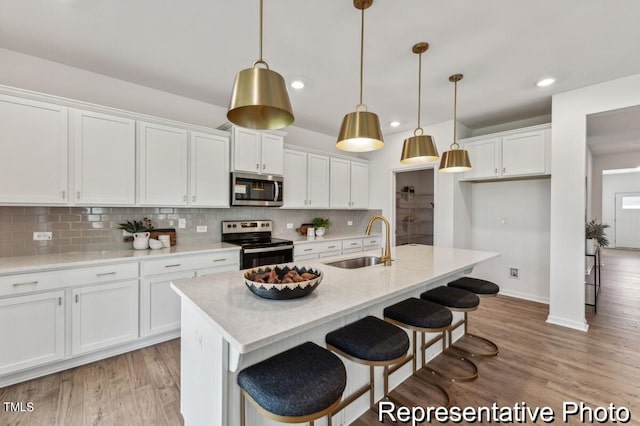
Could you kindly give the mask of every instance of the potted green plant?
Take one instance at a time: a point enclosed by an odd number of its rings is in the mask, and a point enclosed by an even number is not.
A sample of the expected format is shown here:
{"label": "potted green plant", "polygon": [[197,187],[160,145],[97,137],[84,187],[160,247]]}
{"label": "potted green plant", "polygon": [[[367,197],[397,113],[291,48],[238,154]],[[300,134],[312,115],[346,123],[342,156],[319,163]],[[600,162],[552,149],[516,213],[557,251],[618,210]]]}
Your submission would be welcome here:
{"label": "potted green plant", "polygon": [[587,222],[585,226],[586,250],[586,254],[594,254],[596,249],[596,245],[600,245],[602,247],[607,247],[609,243],[604,230],[610,227],[609,225],[598,222],[597,219],[592,219],[591,221]]}
{"label": "potted green plant", "polygon": [[145,249],[149,248],[149,242],[150,232],[154,229],[150,218],[146,217],[141,221],[134,220],[132,221],[127,221],[124,223],[119,224],[119,229],[123,229],[133,235],[133,245],[134,249]]}
{"label": "potted green plant", "polygon": [[326,230],[331,224],[329,219],[327,218],[323,218],[317,217],[312,220],[312,221],[316,236],[322,236],[325,234]]}

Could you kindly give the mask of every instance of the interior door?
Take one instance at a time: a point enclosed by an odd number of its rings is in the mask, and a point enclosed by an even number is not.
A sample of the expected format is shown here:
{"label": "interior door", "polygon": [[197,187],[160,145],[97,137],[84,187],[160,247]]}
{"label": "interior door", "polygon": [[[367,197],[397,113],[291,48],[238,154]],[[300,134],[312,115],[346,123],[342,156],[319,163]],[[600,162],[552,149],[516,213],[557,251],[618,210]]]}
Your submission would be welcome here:
{"label": "interior door", "polygon": [[640,193],[617,193],[615,197],[615,246],[618,248],[629,248],[640,249]]}

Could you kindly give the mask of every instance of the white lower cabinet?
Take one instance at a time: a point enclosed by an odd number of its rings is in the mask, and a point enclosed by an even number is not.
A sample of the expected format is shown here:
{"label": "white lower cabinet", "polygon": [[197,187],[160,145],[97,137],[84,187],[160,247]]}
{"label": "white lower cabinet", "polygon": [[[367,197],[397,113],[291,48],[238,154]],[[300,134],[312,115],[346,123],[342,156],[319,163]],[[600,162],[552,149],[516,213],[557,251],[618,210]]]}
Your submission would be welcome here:
{"label": "white lower cabinet", "polygon": [[141,335],[144,337],[180,329],[180,297],[170,287],[170,281],[188,278],[193,278],[195,274],[192,270],[188,272],[175,273],[152,278],[146,278],[141,281]]}
{"label": "white lower cabinet", "polygon": [[64,343],[65,339],[65,310],[64,290],[60,290],[36,294],[0,299],[0,375],[11,372],[63,359],[65,355]]}
{"label": "white lower cabinet", "polygon": [[71,289],[72,355],[77,355],[136,340],[138,336],[138,279],[122,282],[97,285]]}
{"label": "white lower cabinet", "polygon": [[380,247],[381,236],[369,236],[367,237],[362,237],[339,239],[324,241],[316,241],[310,242],[294,243],[294,259],[296,262],[333,256],[337,256],[343,254],[351,254],[373,249]]}

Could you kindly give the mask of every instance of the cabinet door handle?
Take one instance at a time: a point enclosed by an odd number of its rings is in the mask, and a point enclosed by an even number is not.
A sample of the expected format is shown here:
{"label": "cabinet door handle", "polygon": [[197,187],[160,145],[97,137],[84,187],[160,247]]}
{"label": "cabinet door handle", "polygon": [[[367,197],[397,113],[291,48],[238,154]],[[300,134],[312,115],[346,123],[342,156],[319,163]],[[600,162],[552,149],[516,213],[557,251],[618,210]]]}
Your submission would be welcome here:
{"label": "cabinet door handle", "polygon": [[60,307],[62,304],[62,297],[58,297],[58,303]]}
{"label": "cabinet door handle", "polygon": [[311,205],[312,203],[311,199],[310,201],[309,199],[308,204]]}
{"label": "cabinet door handle", "polygon": [[257,164],[256,162],[256,170],[259,170],[259,166],[260,167],[258,162]]}
{"label": "cabinet door handle", "polygon": [[165,268],[178,267],[182,265],[180,264],[172,264],[168,265],[165,265]]}
{"label": "cabinet door handle", "polygon": [[114,275],[118,272],[113,271],[112,272],[100,273],[96,274],[98,277],[112,275]]}
{"label": "cabinet door handle", "polygon": [[62,193],[62,199],[65,200],[66,200],[66,191],[63,190]]}
{"label": "cabinet door handle", "polygon": [[192,198],[192,202],[196,202],[196,198],[197,199],[195,195],[193,195]]}
{"label": "cabinet door handle", "polygon": [[304,200],[304,204],[307,205],[308,204],[308,200]]}
{"label": "cabinet door handle", "polygon": [[185,195],[183,195],[183,201],[186,202],[187,200],[187,196]]}
{"label": "cabinet door handle", "polygon": [[79,295],[77,293],[75,296],[75,303],[78,303],[79,299]]}
{"label": "cabinet door handle", "polygon": [[506,168],[503,168],[503,173],[507,172],[506,171]]}
{"label": "cabinet door handle", "polygon": [[76,194],[76,198],[79,202],[80,198],[80,191],[77,191]]}
{"label": "cabinet door handle", "polygon": [[224,258],[219,258],[217,259],[213,259],[213,262],[218,262],[225,261],[228,259]]}
{"label": "cabinet door handle", "polygon": [[265,169],[266,167],[266,166],[264,163],[262,166],[263,171]]}
{"label": "cabinet door handle", "polygon": [[22,286],[27,285],[37,285],[38,283],[38,281],[32,281],[30,282],[14,283],[13,286],[14,287]]}
{"label": "cabinet door handle", "polygon": [[494,173],[497,174],[498,173],[498,169],[496,167]]}

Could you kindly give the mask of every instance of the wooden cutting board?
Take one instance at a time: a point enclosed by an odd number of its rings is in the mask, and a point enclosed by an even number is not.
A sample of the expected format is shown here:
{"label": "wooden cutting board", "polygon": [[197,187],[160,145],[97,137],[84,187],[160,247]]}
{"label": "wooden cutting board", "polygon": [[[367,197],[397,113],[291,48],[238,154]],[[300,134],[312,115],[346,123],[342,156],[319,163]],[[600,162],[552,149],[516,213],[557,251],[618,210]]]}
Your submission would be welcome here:
{"label": "wooden cutting board", "polygon": [[165,228],[161,229],[155,229],[151,231],[150,232],[150,238],[157,239],[158,239],[158,236],[163,235],[169,235],[170,237],[170,244],[171,246],[175,246],[177,242],[176,233],[176,232],[175,228]]}

